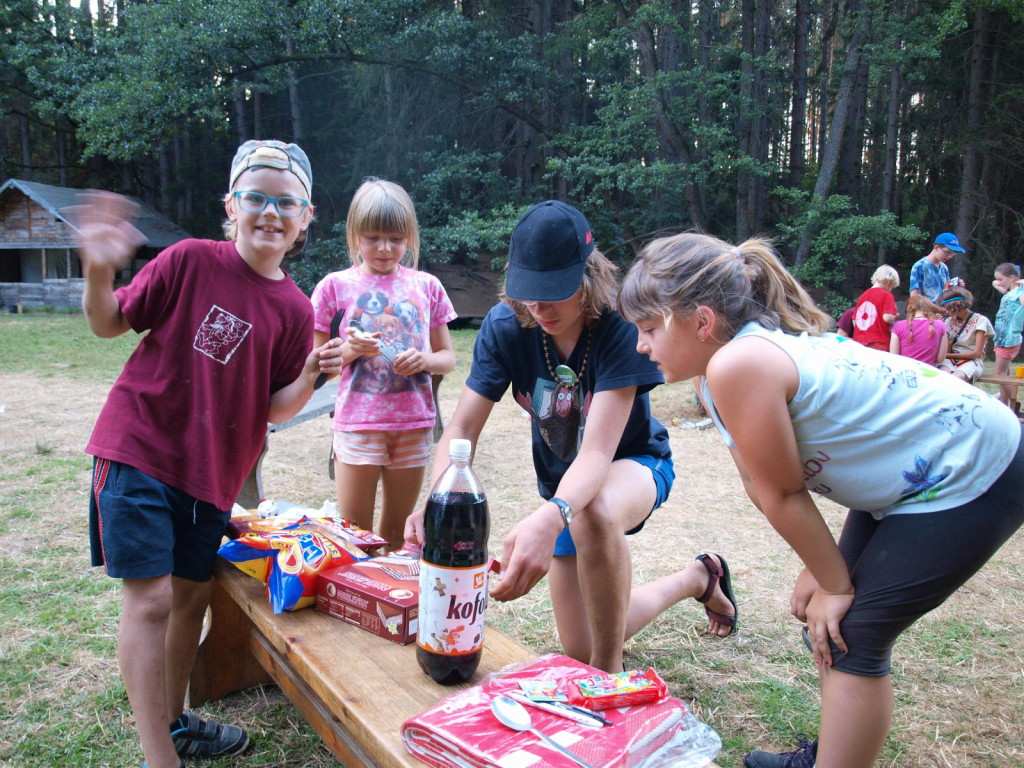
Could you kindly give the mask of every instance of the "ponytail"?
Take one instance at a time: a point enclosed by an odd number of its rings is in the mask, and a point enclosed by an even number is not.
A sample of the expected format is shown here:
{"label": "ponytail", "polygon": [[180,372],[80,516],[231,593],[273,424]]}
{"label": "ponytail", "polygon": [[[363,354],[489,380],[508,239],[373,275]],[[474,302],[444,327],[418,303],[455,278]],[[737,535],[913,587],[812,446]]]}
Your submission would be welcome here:
{"label": "ponytail", "polygon": [[643,249],[627,274],[619,300],[622,315],[632,321],[690,311],[701,305],[712,307],[721,320],[727,337],[731,339],[747,322],[755,321],[768,328],[780,328],[787,332],[817,335],[830,327],[831,319],[816,306],[808,293],[780,262],[767,239],[749,239],[736,247],[708,235],[684,233],[652,241]]}

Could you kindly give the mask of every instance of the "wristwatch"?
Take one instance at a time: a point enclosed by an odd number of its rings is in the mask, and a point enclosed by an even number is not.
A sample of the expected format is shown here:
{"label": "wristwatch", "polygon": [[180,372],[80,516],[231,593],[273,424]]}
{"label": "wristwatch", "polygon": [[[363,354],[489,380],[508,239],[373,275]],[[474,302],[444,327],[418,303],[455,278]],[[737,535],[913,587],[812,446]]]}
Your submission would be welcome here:
{"label": "wristwatch", "polygon": [[572,521],[574,513],[572,506],[566,501],[558,497],[552,497],[549,501],[557,507],[562,518],[565,528],[568,529]]}

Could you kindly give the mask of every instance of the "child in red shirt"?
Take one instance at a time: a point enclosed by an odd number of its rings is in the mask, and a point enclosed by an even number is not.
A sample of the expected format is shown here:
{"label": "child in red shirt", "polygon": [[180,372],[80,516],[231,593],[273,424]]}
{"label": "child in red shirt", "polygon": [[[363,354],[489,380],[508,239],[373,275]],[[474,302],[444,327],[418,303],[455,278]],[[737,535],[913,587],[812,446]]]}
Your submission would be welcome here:
{"label": "child in red shirt", "polygon": [[897,309],[892,290],[899,286],[900,282],[899,276],[895,269],[887,265],[882,265],[876,269],[872,276],[872,287],[860,295],[855,302],[854,327],[853,339],[870,348],[888,351],[890,343],[891,326],[897,317]]}

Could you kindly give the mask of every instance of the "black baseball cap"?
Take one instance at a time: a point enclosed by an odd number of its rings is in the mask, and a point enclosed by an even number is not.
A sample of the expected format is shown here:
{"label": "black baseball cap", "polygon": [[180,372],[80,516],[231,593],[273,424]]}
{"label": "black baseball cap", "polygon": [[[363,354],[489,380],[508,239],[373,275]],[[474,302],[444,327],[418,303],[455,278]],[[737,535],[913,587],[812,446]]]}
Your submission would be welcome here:
{"label": "black baseball cap", "polygon": [[511,299],[523,301],[559,301],[570,298],[581,286],[587,258],[594,249],[594,238],[589,223],[583,214],[573,206],[557,200],[548,200],[532,206],[518,222],[512,234],[509,247],[505,294]]}

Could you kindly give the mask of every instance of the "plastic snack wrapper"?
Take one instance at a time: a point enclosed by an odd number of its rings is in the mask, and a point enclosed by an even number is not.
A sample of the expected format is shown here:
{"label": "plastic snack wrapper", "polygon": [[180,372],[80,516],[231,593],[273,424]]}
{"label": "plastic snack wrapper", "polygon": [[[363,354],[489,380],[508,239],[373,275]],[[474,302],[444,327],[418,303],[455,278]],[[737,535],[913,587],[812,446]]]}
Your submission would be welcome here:
{"label": "plastic snack wrapper", "polygon": [[234,509],[227,526],[227,535],[234,540],[250,533],[267,533],[281,530],[298,523],[322,526],[322,532],[334,540],[347,541],[367,553],[373,553],[386,545],[387,540],[371,531],[363,529],[339,517],[333,502],[327,502],[319,509],[298,506],[282,501],[263,501],[254,513],[240,508]]}
{"label": "plastic snack wrapper", "polygon": [[315,603],[318,574],[325,569],[367,559],[368,555],[344,538],[334,538],[321,522],[303,520],[281,528],[268,531],[252,531],[221,545],[217,553],[247,574],[263,581],[267,586],[269,600],[274,613],[302,609]]}
{"label": "plastic snack wrapper", "polygon": [[668,687],[653,668],[648,668],[645,672],[630,671],[614,674],[603,673],[570,681],[568,685],[568,703],[594,710],[601,710],[617,707],[637,705],[656,702],[668,695]]}
{"label": "plastic snack wrapper", "polygon": [[[491,701],[502,694],[540,696],[558,700],[570,680],[606,675],[599,670],[565,656],[551,655],[504,669],[481,684],[456,693],[402,724],[401,735],[408,752],[426,764],[439,768],[576,768],[579,764],[526,732],[515,731],[501,724],[490,710]],[[570,751],[592,768],[701,768],[711,762],[721,749],[721,739],[713,729],[697,719],[681,700],[667,696],[650,704],[609,709],[601,712],[611,725],[597,728],[535,708],[528,708],[534,728]]]}

